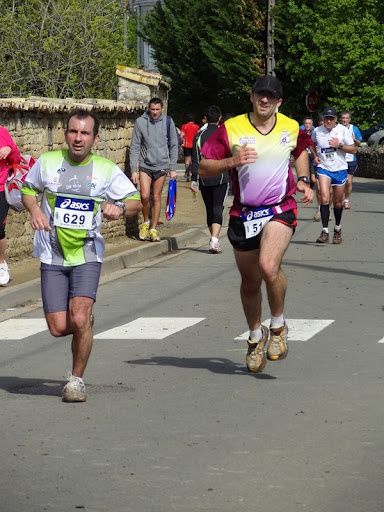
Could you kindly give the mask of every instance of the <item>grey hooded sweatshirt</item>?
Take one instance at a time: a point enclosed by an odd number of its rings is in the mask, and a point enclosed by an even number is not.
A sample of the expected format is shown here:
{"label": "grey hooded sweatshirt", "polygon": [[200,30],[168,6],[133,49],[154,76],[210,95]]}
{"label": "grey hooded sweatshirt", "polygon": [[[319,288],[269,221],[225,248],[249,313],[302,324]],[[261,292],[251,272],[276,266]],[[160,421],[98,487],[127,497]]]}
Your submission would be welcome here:
{"label": "grey hooded sweatshirt", "polygon": [[175,125],[172,119],[169,117],[169,128],[167,136],[167,116],[163,114],[156,120],[152,120],[148,112],[144,112],[135,122],[131,140],[130,153],[130,167],[132,172],[142,169],[148,169],[156,171],[161,170],[175,170],[178,158],[178,137]]}

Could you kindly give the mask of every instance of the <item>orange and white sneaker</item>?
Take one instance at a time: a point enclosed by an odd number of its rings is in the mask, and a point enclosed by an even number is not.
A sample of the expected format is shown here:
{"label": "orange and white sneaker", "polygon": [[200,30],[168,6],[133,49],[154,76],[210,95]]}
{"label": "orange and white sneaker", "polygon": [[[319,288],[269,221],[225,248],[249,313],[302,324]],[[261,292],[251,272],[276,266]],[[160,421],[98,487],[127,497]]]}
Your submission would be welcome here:
{"label": "orange and white sneaker", "polygon": [[258,342],[254,342],[252,339],[248,338],[248,349],[246,357],[246,365],[249,371],[254,373],[258,373],[262,371],[266,365],[267,359],[266,353],[267,354],[269,335],[269,329],[262,325],[262,338]]}
{"label": "orange and white sneaker", "polygon": [[267,358],[272,361],[275,361],[283,359],[287,356],[288,352],[287,335],[288,337],[288,328],[286,324],[283,326],[276,329],[270,328],[270,334],[269,345],[267,353]]}

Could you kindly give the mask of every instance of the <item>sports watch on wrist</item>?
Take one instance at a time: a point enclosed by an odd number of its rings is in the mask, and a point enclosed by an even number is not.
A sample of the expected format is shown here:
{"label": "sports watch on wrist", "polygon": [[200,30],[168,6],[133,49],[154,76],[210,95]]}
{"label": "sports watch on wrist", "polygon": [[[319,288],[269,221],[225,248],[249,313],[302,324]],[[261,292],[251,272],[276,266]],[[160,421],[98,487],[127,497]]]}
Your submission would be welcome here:
{"label": "sports watch on wrist", "polygon": [[309,180],[308,176],[301,176],[297,178],[297,181],[301,181],[308,185],[310,184],[310,180]]}
{"label": "sports watch on wrist", "polygon": [[126,210],[126,204],[123,202],[119,201],[115,201],[115,203],[114,204],[123,210],[123,214],[125,214]]}

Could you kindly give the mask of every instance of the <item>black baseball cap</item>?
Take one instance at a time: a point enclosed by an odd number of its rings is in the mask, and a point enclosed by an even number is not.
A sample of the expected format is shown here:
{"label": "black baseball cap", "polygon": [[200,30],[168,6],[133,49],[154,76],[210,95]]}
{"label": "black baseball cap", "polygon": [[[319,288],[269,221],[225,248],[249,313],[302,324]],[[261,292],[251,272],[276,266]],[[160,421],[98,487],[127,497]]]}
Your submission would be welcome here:
{"label": "black baseball cap", "polygon": [[323,117],[332,117],[337,118],[337,112],[335,108],[331,107],[325,107],[322,113]]}
{"label": "black baseball cap", "polygon": [[280,82],[276,77],[270,75],[266,75],[258,78],[252,87],[252,93],[257,93],[266,92],[270,94],[276,98],[283,98],[283,90],[282,86]]}

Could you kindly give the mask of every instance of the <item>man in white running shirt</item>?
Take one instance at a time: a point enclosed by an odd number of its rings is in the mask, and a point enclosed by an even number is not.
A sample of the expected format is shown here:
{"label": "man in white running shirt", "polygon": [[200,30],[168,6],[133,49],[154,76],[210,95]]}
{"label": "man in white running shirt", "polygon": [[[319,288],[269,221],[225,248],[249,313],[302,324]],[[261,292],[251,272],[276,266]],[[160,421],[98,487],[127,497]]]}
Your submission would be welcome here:
{"label": "man in white running shirt", "polygon": [[324,120],[324,125],[316,128],[311,137],[316,145],[317,155],[314,162],[318,165],[317,170],[320,189],[320,197],[321,201],[320,210],[322,225],[322,230],[320,235],[315,242],[320,243],[329,243],[329,231],[328,227],[329,219],[330,185],[333,187],[333,202],[335,221],[335,225],[333,237],[333,244],[342,244],[341,219],[342,215],[344,194],[348,173],[348,164],[346,158],[346,153],[355,154],[357,150],[350,132],[342,125],[337,123],[337,113],[334,107],[326,107],[323,112]]}

